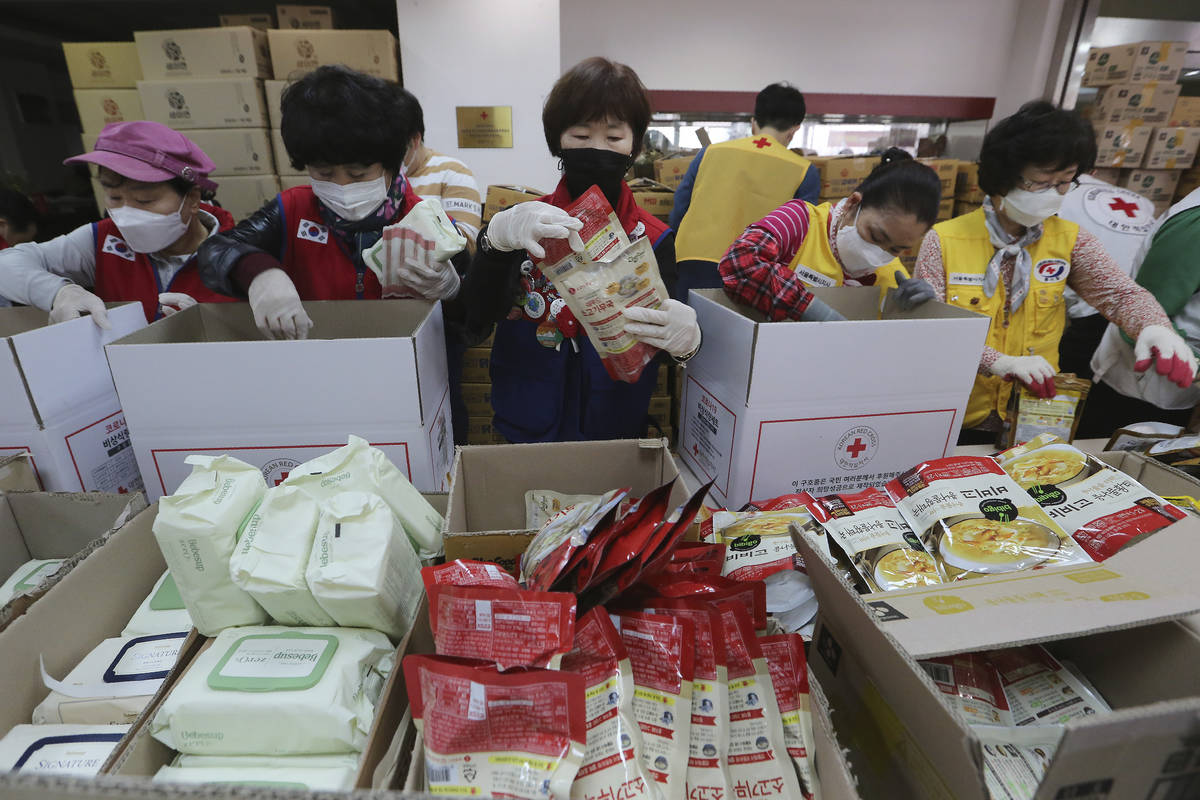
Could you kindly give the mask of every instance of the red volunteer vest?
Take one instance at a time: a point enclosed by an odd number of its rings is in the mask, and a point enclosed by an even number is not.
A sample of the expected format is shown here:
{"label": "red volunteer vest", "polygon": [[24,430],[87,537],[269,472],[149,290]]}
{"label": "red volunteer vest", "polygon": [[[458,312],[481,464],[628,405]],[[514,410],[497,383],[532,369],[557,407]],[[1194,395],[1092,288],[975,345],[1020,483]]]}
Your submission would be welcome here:
{"label": "red volunteer vest", "polygon": [[[381,286],[375,274],[365,267],[361,273],[336,240],[335,233],[324,224],[319,201],[309,186],[299,186],[282,192],[278,198],[284,218],[285,236],[280,261],[292,280],[302,300],[330,300],[381,299]],[[400,221],[421,200],[406,182],[402,207],[390,224]]]}
{"label": "red volunteer vest", "polygon": [[[158,272],[145,254],[136,253],[126,244],[112,220],[106,217],[94,224],[96,261],[94,293],[106,302],[136,301],[142,304],[148,323],[159,317],[158,294],[165,292],[178,292],[188,294],[200,303],[221,302],[232,302],[237,299],[211,291],[201,280],[193,257],[175,275],[168,286],[161,286]],[[218,230],[223,231],[233,228],[233,217],[223,209],[201,203],[200,208],[214,216],[218,222]]]}

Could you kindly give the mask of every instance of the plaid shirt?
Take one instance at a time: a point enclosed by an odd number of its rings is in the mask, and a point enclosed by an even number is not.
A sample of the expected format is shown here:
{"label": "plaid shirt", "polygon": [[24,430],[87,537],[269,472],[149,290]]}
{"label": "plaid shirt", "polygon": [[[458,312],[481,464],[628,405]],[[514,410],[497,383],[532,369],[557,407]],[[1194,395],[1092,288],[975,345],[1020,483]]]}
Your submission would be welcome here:
{"label": "plaid shirt", "polygon": [[803,201],[790,201],[750,227],[733,243],[720,262],[718,268],[727,294],[736,301],[755,308],[772,321],[799,319],[811,303],[814,295],[789,266],[809,230],[809,213]]}

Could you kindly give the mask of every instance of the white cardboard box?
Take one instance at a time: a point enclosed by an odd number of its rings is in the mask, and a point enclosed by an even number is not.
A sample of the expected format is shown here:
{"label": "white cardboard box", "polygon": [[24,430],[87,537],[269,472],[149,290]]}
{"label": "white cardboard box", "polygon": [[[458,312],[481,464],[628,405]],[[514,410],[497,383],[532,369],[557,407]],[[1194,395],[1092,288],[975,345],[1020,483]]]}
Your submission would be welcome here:
{"label": "white cardboard box", "polygon": [[280,177],[289,176],[304,175],[307,179],[307,173],[303,173],[293,167],[291,163],[279,129],[277,128],[271,130],[271,141],[274,158],[277,169],[277,173]]}
{"label": "white cardboard box", "polygon": [[102,331],[87,317],[47,326],[45,312],[31,307],[0,309],[0,456],[28,452],[41,483],[51,491],[78,491],[135,492],[143,487],[130,446],[125,421],[102,350],[104,344],[145,327],[146,320],[140,303],[109,306],[110,331]]}
{"label": "white cardboard box", "polygon": [[152,500],[174,491],[191,470],[183,461],[190,454],[229,454],[262,468],[269,485],[280,483],[295,466],[346,444],[348,434],[358,434],[383,450],[421,491],[444,491],[453,453],[441,304],[412,300],[307,302],[305,308],[315,325],[307,341],[266,341],[257,331],[247,304],[204,304],[172,316],[110,345],[106,350],[118,392],[124,401],[136,456],[147,478],[147,492]]}
{"label": "white cardboard box", "polygon": [[271,67],[266,32],[250,27],[214,27],[204,28],[133,32],[144,78],[152,80],[176,80],[182,78],[271,78]]}
{"label": "white cardboard box", "polygon": [[70,43],[64,42],[62,46],[72,85],[75,89],[98,88],[134,88],[137,81],[143,77],[135,44],[131,42],[108,42]]}
{"label": "white cardboard box", "polygon": [[216,198],[222,207],[231,213],[236,221],[241,221],[260,209],[263,205],[274,198],[279,192],[279,185],[277,177],[271,173],[266,175],[228,176],[216,179],[218,186]]}
{"label": "white cardboard box", "polygon": [[261,80],[250,78],[237,79],[139,80],[138,87],[145,118],[180,130],[219,128],[266,128],[268,121]]}
{"label": "white cardboard box", "polygon": [[117,88],[113,89],[83,89],[73,91],[82,129],[85,135],[91,134],[93,138],[101,132],[106,125],[117,122],[140,120],[144,118],[139,92],[136,88]]}
{"label": "white cardboard box", "polygon": [[269,175],[275,173],[269,131],[265,128],[231,128],[227,129],[200,129],[187,131],[186,135],[207,154],[217,167],[211,175],[215,178],[243,175]]}
{"label": "white cardboard box", "polygon": [[396,38],[387,30],[279,30],[268,31],[274,75],[275,79],[295,79],[320,66],[339,64],[378,77],[390,80],[399,80],[399,64]]}
{"label": "white cardboard box", "polygon": [[877,320],[878,290],[871,287],[841,287],[814,292],[853,321],[839,322],[762,322],[756,311],[734,303],[720,290],[693,290],[689,298],[705,336],[701,350],[688,364],[680,416],[680,455],[701,481],[714,480],[713,499],[730,508],[805,489],[818,494],[880,485],[922,459],[941,457],[954,448],[990,321],[983,316],[933,301],[911,312],[889,312]]}

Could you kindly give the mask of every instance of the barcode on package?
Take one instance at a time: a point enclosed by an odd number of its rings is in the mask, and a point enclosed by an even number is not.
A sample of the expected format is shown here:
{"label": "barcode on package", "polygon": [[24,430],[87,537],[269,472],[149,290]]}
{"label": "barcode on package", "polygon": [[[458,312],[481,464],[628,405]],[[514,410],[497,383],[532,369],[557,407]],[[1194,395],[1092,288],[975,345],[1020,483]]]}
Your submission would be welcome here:
{"label": "barcode on package", "polygon": [[1062,787],[1055,796],[1055,800],[1103,800],[1109,797],[1114,784],[1113,779],[1104,779]]}
{"label": "barcode on package", "polygon": [[430,785],[444,784],[453,782],[455,779],[455,769],[453,765],[436,766],[427,764],[427,779]]}
{"label": "barcode on package", "polygon": [[944,684],[953,684],[953,677],[951,668],[944,664],[929,662],[919,662],[924,669],[933,681]]}

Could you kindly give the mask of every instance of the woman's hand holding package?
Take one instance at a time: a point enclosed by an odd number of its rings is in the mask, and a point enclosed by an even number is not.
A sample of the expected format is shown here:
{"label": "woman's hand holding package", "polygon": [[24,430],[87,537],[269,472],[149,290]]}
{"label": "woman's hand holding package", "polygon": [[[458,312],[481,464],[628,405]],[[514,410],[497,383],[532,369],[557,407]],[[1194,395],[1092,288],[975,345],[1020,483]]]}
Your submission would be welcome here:
{"label": "woman's hand holding package", "polygon": [[668,299],[657,309],[635,306],[624,309],[623,314],[629,322],[625,326],[625,331],[644,343],[665,351],[674,357],[681,358],[693,354],[700,345],[701,333],[694,309],[676,300]]}
{"label": "woman's hand holding package", "polygon": [[584,244],[578,233],[583,228],[583,222],[557,207],[540,201],[528,201],[516,205],[493,216],[486,229],[486,235],[489,246],[493,249],[501,251],[514,251],[524,249],[531,258],[538,259],[545,257],[545,251],[538,242],[543,239],[566,239],[575,253],[584,250]]}
{"label": "woman's hand holding package", "polygon": [[1197,369],[1196,359],[1190,348],[1182,338],[1173,331],[1162,325],[1150,325],[1143,329],[1135,344],[1134,351],[1135,362],[1134,369],[1138,372],[1145,372],[1154,363],[1157,373],[1182,388],[1187,388],[1193,383]]}
{"label": "woman's hand holding package", "polygon": [[1001,355],[990,368],[993,375],[1008,380],[1016,380],[1022,383],[1037,397],[1044,399],[1053,398],[1056,393],[1055,380],[1055,370],[1047,360],[1041,356],[1019,356]]}
{"label": "woman's hand holding package", "polygon": [[460,287],[460,278],[450,259],[466,247],[467,241],[457,230],[437,199],[429,198],[419,203],[399,222],[384,228],[380,240],[363,253],[364,261],[380,280],[383,298],[416,295],[429,300],[447,300],[457,295]]}
{"label": "woman's hand holding package", "polygon": [[255,277],[248,288],[248,298],[257,328],[269,339],[305,339],[313,325],[302,305],[301,300],[291,279],[282,269],[269,269]]}

